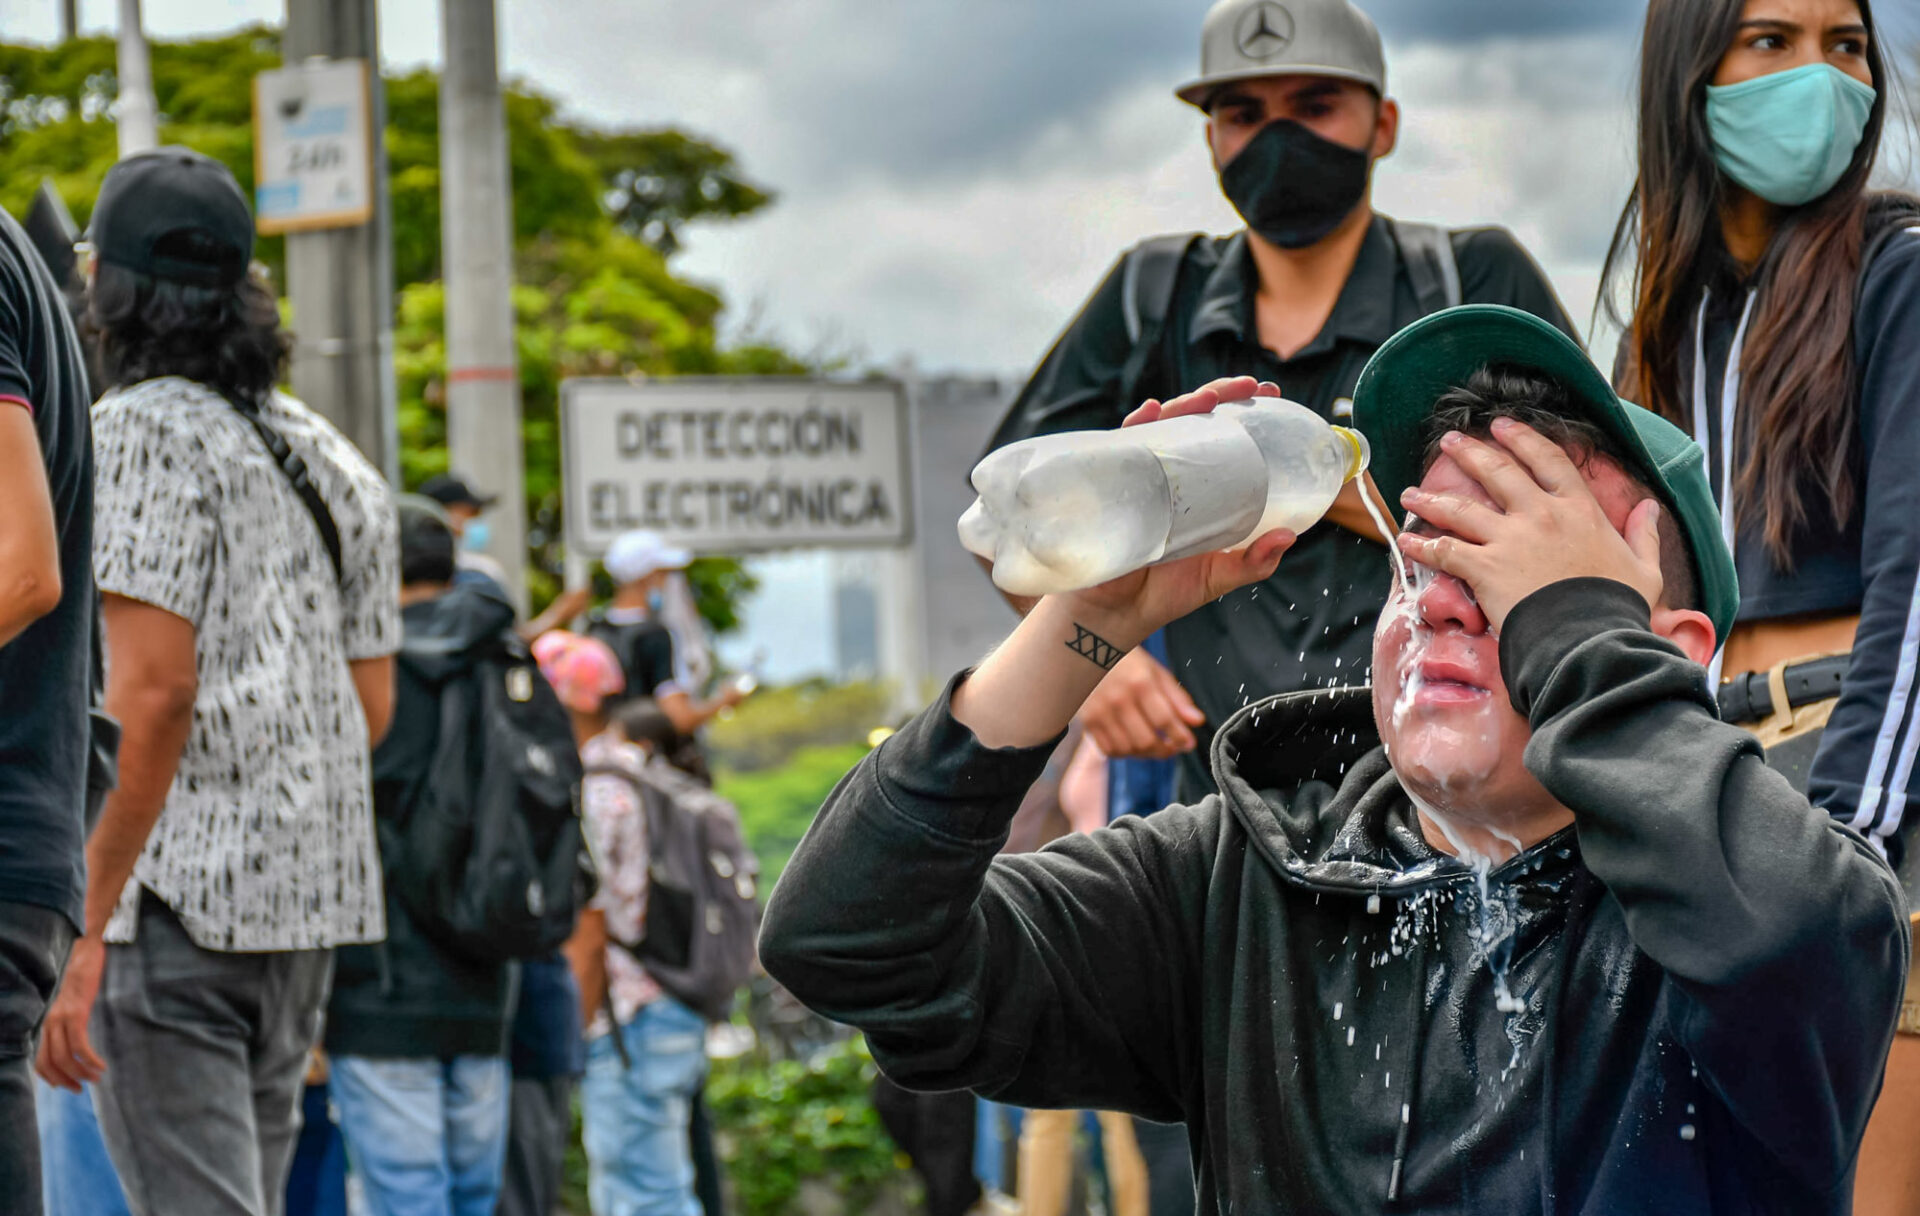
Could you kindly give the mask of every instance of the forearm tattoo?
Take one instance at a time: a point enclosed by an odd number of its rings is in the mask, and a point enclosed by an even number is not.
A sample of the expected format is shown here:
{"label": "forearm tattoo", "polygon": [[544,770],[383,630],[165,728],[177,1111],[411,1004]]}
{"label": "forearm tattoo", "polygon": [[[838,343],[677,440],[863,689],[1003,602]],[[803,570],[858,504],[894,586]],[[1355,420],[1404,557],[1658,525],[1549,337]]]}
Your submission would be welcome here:
{"label": "forearm tattoo", "polygon": [[1076,638],[1066,644],[1070,650],[1092,662],[1103,670],[1111,670],[1125,653],[1121,648],[1116,647],[1084,627],[1075,622]]}

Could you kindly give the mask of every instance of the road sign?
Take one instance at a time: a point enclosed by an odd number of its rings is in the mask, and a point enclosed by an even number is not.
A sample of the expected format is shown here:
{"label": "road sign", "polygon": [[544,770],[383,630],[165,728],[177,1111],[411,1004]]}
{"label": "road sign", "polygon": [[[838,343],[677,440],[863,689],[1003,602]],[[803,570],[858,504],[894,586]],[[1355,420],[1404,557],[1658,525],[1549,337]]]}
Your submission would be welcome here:
{"label": "road sign", "polygon": [[255,206],[258,231],[271,234],[366,224],[373,214],[373,141],[370,126],[369,70],[365,59],[314,60],[260,73],[254,78]]}
{"label": "road sign", "polygon": [[620,533],[637,527],[657,530],[674,542],[702,552],[742,552],[817,546],[906,544],[912,536],[907,407],[899,385],[886,381],[847,383],[762,377],[656,380],[581,378],[562,382],[561,399],[567,542],[574,555],[600,556]]}

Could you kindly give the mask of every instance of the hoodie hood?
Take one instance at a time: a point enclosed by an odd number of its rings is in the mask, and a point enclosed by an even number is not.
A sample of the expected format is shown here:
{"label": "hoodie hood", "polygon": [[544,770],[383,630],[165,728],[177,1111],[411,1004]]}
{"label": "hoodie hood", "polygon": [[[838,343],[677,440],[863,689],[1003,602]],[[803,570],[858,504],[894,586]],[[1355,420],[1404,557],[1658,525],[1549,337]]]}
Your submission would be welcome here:
{"label": "hoodie hood", "polygon": [[403,610],[404,638],[398,662],[421,681],[435,688],[468,669],[479,653],[501,643],[516,619],[513,607],[492,587],[481,584],[461,584],[432,599],[413,604]]}
{"label": "hoodie hood", "polygon": [[[1211,760],[1222,798],[1267,861],[1291,883],[1318,892],[1406,897],[1475,876],[1475,867],[1431,846],[1379,740],[1369,688],[1353,687],[1281,695],[1247,706],[1227,722],[1214,738]],[[1573,828],[1566,828],[1492,869],[1490,876],[1522,888],[1551,887],[1578,866]]]}

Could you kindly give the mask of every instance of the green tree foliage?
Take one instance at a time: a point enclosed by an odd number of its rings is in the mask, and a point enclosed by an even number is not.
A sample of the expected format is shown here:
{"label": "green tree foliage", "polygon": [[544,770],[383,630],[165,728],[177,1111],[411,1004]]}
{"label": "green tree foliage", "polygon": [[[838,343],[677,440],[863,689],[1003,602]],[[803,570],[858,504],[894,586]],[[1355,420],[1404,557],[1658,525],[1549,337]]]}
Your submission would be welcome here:
{"label": "green tree foliage", "polygon": [[[714,290],[678,277],[667,264],[687,223],[747,216],[770,202],[773,195],[748,181],[725,150],[681,130],[600,130],[565,117],[556,101],[521,82],[506,89],[518,287],[515,294],[535,603],[543,603],[559,585],[561,509],[557,385],[575,375],[797,374],[810,368],[769,344],[723,348],[715,331],[724,303]],[[395,340],[403,478],[408,486],[446,469],[444,295],[439,279],[441,231],[437,75],[425,69],[386,78],[386,138],[392,202],[397,309]],[[83,226],[101,181],[118,154],[111,107],[116,91],[114,44],[104,37],[50,47],[0,44],[0,204],[21,215],[43,177],[51,180]],[[152,44],[152,66],[163,141],[192,146],[226,163],[250,192],[254,183],[251,79],[281,62],[278,30],[256,27],[214,38]],[[710,622],[720,630],[736,625],[735,599],[753,585],[736,560],[705,559],[694,572],[695,591]],[[274,237],[260,241],[258,255],[278,277],[284,266],[284,242]]]}
{"label": "green tree foliage", "polygon": [[825,747],[809,747],[794,753],[782,767],[761,772],[739,773],[722,769],[717,775],[715,791],[735,805],[740,812],[743,831],[761,865],[761,891],[769,892],[832,790],[869,752],[864,743]]}

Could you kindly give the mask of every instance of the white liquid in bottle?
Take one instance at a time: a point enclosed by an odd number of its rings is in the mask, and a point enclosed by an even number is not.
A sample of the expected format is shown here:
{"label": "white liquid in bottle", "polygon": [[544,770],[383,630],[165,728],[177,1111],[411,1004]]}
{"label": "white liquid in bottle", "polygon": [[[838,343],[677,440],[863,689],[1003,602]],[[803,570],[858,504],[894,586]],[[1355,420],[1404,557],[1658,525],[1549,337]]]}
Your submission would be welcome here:
{"label": "white liquid in bottle", "polygon": [[990,454],[975,469],[971,480],[980,497],[959,521],[960,540],[971,552],[992,562],[995,585],[1015,595],[1041,595],[1090,587],[1152,564],[1245,545],[1276,528],[1301,532],[1323,517],[1344,484],[1364,470],[1370,453],[1358,432],[1330,425],[1304,406],[1275,397],[1222,404],[1213,411],[1111,431],[1066,433],[1023,441]]}

